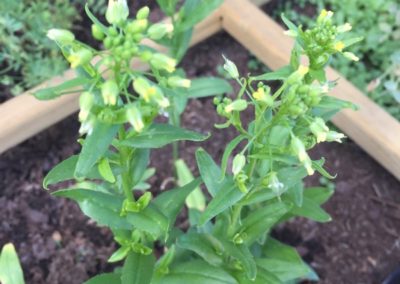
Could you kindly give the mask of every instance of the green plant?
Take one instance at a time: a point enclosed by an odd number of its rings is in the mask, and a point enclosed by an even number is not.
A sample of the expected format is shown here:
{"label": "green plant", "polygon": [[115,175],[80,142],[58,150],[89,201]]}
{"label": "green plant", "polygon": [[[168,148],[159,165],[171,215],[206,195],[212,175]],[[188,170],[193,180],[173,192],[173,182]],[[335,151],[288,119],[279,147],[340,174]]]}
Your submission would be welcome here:
{"label": "green plant", "polygon": [[[333,10],[337,11],[334,16],[334,20],[339,24],[344,24],[348,22],[354,24],[354,29],[350,31],[350,35],[362,35],[365,39],[363,44],[358,45],[354,48],[354,52],[360,57],[360,61],[356,64],[349,64],[342,58],[337,58],[333,59],[331,65],[339,71],[359,88],[396,118],[400,120],[399,96],[399,90],[398,83],[400,77],[398,65],[398,55],[400,35],[400,6],[398,1],[388,0],[356,0],[352,1],[330,0],[304,0],[300,1],[285,1],[281,3],[276,11],[277,15],[283,12],[296,22],[305,23],[306,27],[313,22],[309,15],[310,11],[310,7],[314,6],[315,10],[325,7],[329,7]],[[298,13],[294,6],[301,8],[305,13]]]}
{"label": "green plant", "polygon": [[67,1],[58,0],[50,2],[37,0],[33,1],[15,0],[17,1],[3,1],[0,7],[0,25],[3,27],[0,30],[0,64],[1,68],[0,73],[2,76],[0,83],[8,87],[14,95],[21,93],[22,91],[35,85],[62,72],[67,66],[62,58],[56,55],[57,51],[57,47],[50,42],[45,36],[48,29],[56,25],[62,28],[71,28],[74,19],[77,13],[76,9]]}
{"label": "green plant", "polygon": [[[77,68],[77,77],[59,86],[39,91],[35,94],[38,99],[49,99],[71,92],[81,92],[79,118],[82,124],[82,152],[62,162],[49,172],[44,181],[45,188],[66,180],[75,180],[70,188],[55,191],[53,195],[69,198],[76,201],[84,213],[101,225],[109,227],[120,247],[110,258],[110,262],[124,261],[122,269],[94,277],[85,284],[114,283],[161,283],[207,283],[211,284],[236,283],[282,283],[313,275],[311,270],[301,259],[296,250],[268,236],[275,224],[296,216],[306,217],[321,222],[330,221],[330,216],[320,207],[334,192],[324,188],[304,189],[302,178],[317,171],[327,178],[333,177],[323,169],[324,160],[312,161],[306,151],[317,143],[325,141],[340,141],[345,135],[328,129],[324,121],[343,107],[353,107],[349,103],[325,95],[335,83],[326,81],[324,69],[333,54],[340,53],[349,58],[355,58],[354,54],[342,50],[360,39],[343,39],[344,26],[335,27],[331,21],[332,13],[324,10],[313,28],[304,31],[284,18],[289,28],[288,34],[297,39],[289,65],[277,71],[247,78],[240,78],[235,64],[226,58],[225,71],[242,86],[235,99],[215,97],[217,112],[228,120],[217,128],[233,126],[240,134],[227,145],[220,167],[202,148],[197,151],[196,156],[201,178],[195,178],[179,156],[178,147],[173,148],[179,188],[166,191],[153,198],[146,181],[155,171],[148,167],[150,150],[182,140],[204,141],[208,136],[179,128],[179,119],[189,98],[223,94],[232,90],[224,80],[214,78],[186,79],[183,70],[176,70],[177,62],[186,51],[193,26],[223,1],[186,1],[176,15],[177,1],[172,0],[158,1],[163,11],[172,18],[171,24],[166,23],[152,24],[148,22],[149,9],[144,7],[138,11],[134,20],[128,20],[128,8],[125,0],[109,1],[106,17],[111,26],[107,27],[98,21],[86,6],[86,11],[94,23],[92,29],[94,37],[103,42],[107,51],[97,51],[76,40],[73,34],[65,30],[50,30],[47,36],[56,41],[73,68]],[[175,227],[176,217],[186,204],[188,208],[190,227],[185,233]],[[170,48],[170,56],[158,52],[147,45],[145,39],[151,39]],[[133,57],[148,63],[150,71],[131,70],[130,63]],[[247,126],[242,123],[240,113],[251,106],[254,110],[254,120]],[[232,174],[227,171],[228,159],[242,141],[248,142],[233,159]],[[282,80],[280,88],[273,93],[263,81]],[[153,121],[159,113],[168,113],[169,123],[158,124]],[[208,202],[199,187],[203,181],[212,199]],[[309,57],[310,67],[300,65],[300,58],[304,54]],[[160,258],[155,257],[156,244],[163,247]]]}
{"label": "green plant", "polygon": [[23,273],[19,259],[14,246],[12,243],[10,243],[3,246],[0,256],[0,282],[3,284],[25,284],[24,280]]}

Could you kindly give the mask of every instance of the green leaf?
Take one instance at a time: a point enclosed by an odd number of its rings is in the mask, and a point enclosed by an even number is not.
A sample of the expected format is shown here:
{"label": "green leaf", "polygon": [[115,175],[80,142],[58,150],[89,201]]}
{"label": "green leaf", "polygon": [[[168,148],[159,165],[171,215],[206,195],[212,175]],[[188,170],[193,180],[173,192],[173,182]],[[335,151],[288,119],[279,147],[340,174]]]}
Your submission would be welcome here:
{"label": "green leaf", "polygon": [[242,225],[239,232],[241,235],[246,236],[244,240],[247,245],[251,245],[255,241],[267,233],[281,218],[283,216],[287,213],[290,208],[291,207],[283,202],[277,202],[277,203],[265,205],[265,206],[254,211],[247,217],[242,221]]}
{"label": "green leaf", "polygon": [[320,161],[312,161],[312,167],[316,170],[323,176],[329,179],[334,179],[336,178],[336,174],[335,176],[330,175],[323,167],[322,165],[323,165],[325,161],[326,160],[322,158]]}
{"label": "green leaf", "polygon": [[182,187],[175,189],[169,190],[162,193],[154,199],[154,203],[163,213],[168,219],[171,227],[175,222],[176,217],[182,208],[187,197],[194,190],[201,184],[202,180],[198,178]]}
{"label": "green leaf", "polygon": [[215,196],[208,205],[206,209],[202,215],[200,219],[200,225],[204,225],[208,221],[228,208],[235,204],[242,199],[245,194],[239,190],[232,180],[224,183]]}
{"label": "green leaf", "polygon": [[179,25],[178,23],[178,28],[174,33],[174,37],[172,41],[172,46],[171,51],[173,58],[175,58],[179,63],[187,51],[189,47],[192,37],[193,32],[193,28],[188,29],[184,31],[179,32]]}
{"label": "green leaf", "polygon": [[304,196],[309,199],[315,202],[320,205],[325,203],[325,202],[329,200],[329,198],[333,195],[334,191],[334,190],[322,187],[310,187],[312,188],[307,188],[304,192]]}
{"label": "green leaf", "polygon": [[[52,169],[46,176],[43,181],[43,187],[48,190],[48,186],[67,180],[71,180],[75,178],[74,174],[76,166],[79,157],[78,155],[74,155],[61,162]],[[88,173],[87,178],[92,179],[102,179],[98,172],[97,168],[94,168]]]}
{"label": "green leaf", "polygon": [[[205,196],[204,195],[200,188],[201,187],[196,187],[187,197],[185,202],[186,204],[189,209],[196,209],[200,211],[204,211],[206,204]],[[175,163],[175,167],[177,172],[178,178],[178,184],[179,186],[183,186],[189,183],[194,180],[194,178],[190,170],[186,164],[183,159],[178,159]]]}
{"label": "green leaf", "polygon": [[287,79],[287,78],[293,71],[291,67],[292,66],[286,66],[272,72],[268,72],[264,74],[253,77],[251,77],[252,80],[261,81],[268,81],[283,80]]}
{"label": "green leaf", "polygon": [[229,158],[233,150],[237,147],[240,142],[246,138],[246,136],[242,135],[238,136],[236,138],[229,142],[225,149],[222,159],[221,164],[222,173],[221,174],[221,179],[224,179],[225,177],[228,161]]}
{"label": "green leaf", "polygon": [[222,241],[223,246],[228,255],[238,260],[242,265],[246,273],[247,278],[251,280],[255,280],[257,275],[257,268],[256,263],[252,254],[247,246],[243,244],[236,245],[233,243],[229,241]]}
{"label": "green leaf", "polygon": [[149,149],[135,149],[133,156],[131,160],[131,165],[130,165],[132,176],[131,175],[132,183],[134,187],[142,181],[144,181],[143,178],[149,163],[150,152]]}
{"label": "green leaf", "polygon": [[357,110],[357,106],[350,102],[346,101],[330,96],[323,96],[320,103],[312,111],[313,115],[321,117],[325,120],[329,120],[332,116],[342,109],[347,108],[354,109],[352,110]]}
{"label": "green leaf", "polygon": [[109,161],[107,158],[102,158],[99,163],[98,165],[98,169],[100,174],[104,179],[105,180],[110,183],[115,183],[116,180],[111,168]]}
{"label": "green leaf", "polygon": [[214,197],[218,192],[224,185],[226,182],[226,180],[221,180],[222,175],[221,170],[214,161],[208,153],[204,149],[200,148],[196,151],[196,158],[198,167],[202,178],[209,192]]}
{"label": "green leaf", "polygon": [[79,179],[87,176],[87,175],[91,170],[94,165],[104,154],[108,149],[117,132],[118,132],[119,126],[117,125],[110,125],[104,124],[97,122],[95,125],[92,133],[86,137],[80,154],[78,160],[75,171],[75,177]]}
{"label": "green leaf", "polygon": [[92,13],[89,8],[89,6],[87,2],[85,6],[85,11],[88,16],[94,24],[95,24],[101,29],[104,34],[108,35],[108,28],[99,21]]}
{"label": "green leaf", "polygon": [[157,0],[157,2],[163,12],[169,16],[172,16],[175,10],[176,5],[178,1],[179,0]]}
{"label": "green leaf", "polygon": [[191,80],[191,86],[187,92],[189,98],[201,98],[210,96],[221,95],[227,93],[232,93],[232,87],[226,80],[214,77],[206,77],[204,78],[200,78]]}
{"label": "green leaf", "polygon": [[138,148],[160,148],[170,143],[184,140],[193,141],[197,142],[206,140],[210,135],[205,135],[177,127],[167,124],[153,124],[150,128],[135,136],[121,142],[122,145]]}
{"label": "green leaf", "polygon": [[186,2],[183,7],[181,12],[183,16],[177,30],[182,31],[191,28],[209,15],[223,3],[223,0],[191,0]]}
{"label": "green leaf", "polygon": [[293,31],[298,32],[298,28],[295,24],[285,17],[285,16],[282,12],[281,17],[282,20],[288,28]]}
{"label": "green leaf", "polygon": [[268,271],[272,273],[283,282],[300,279],[305,277],[309,274],[310,270],[309,268],[302,260],[296,249],[282,243],[272,238],[269,238],[264,246],[263,251],[265,257],[256,260],[257,265]]}
{"label": "green leaf", "polygon": [[[221,266],[223,263],[221,256],[216,253],[216,249],[210,241],[211,237],[214,242],[220,242],[211,235],[207,234],[202,234],[190,232],[179,237],[177,241],[177,246],[181,248],[195,252],[198,255],[205,261],[214,266]],[[222,248],[222,243],[218,245]]]}
{"label": "green leaf", "polygon": [[89,78],[82,77],[79,77],[72,79],[65,82],[57,86],[43,89],[41,89],[33,93],[34,96],[39,100],[48,100],[53,99],[67,93],[72,89],[81,86],[90,82],[92,80]]}
{"label": "green leaf", "polygon": [[2,284],[25,284],[24,280],[23,273],[19,259],[15,249],[14,244],[9,243],[4,245],[1,252],[0,259],[0,280]]}
{"label": "green leaf", "polygon": [[[243,273],[237,274],[236,277],[239,281],[240,284],[283,284],[275,275],[267,271],[261,267],[257,265],[257,276],[255,280],[253,281],[248,279],[246,275]],[[290,283],[286,283],[284,284],[288,284]]]}
{"label": "green leaf", "polygon": [[218,284],[238,284],[237,280],[233,277],[227,272],[221,268],[214,267],[201,260],[194,260],[190,261],[187,261],[183,263],[179,263],[170,270],[170,272],[163,277],[158,281],[151,284],[154,284]]}
{"label": "green leaf", "polygon": [[69,180],[74,178],[74,173],[76,165],[78,160],[78,156],[77,155],[73,155],[60,163],[51,170],[46,176],[43,181],[43,187],[48,190],[48,186],[52,184],[55,184],[62,181]]}
{"label": "green leaf", "polygon": [[319,206],[319,204],[311,199],[304,196],[303,203],[301,207],[294,206],[292,209],[290,213],[294,215],[295,215],[308,218],[315,221],[324,223],[327,222],[331,221],[332,219],[328,213]]}
{"label": "green leaf", "polygon": [[326,74],[324,69],[316,70],[310,69],[309,71],[309,75],[320,82],[321,83],[323,83],[327,81]]}
{"label": "green leaf", "polygon": [[116,251],[112,254],[108,260],[109,263],[117,262],[120,261],[126,257],[131,249],[131,247],[129,246],[122,246]]}
{"label": "green leaf", "polygon": [[150,284],[153,274],[155,262],[155,258],[153,254],[147,255],[140,254],[132,252],[128,256],[126,260],[122,269],[121,284]]}
{"label": "green leaf", "polygon": [[346,48],[359,42],[363,40],[365,38],[363,37],[353,37],[355,38],[351,38],[342,40],[343,44],[344,42],[345,48]]}
{"label": "green leaf", "polygon": [[239,204],[243,206],[259,203],[273,199],[277,197],[276,193],[269,189],[262,189],[260,190],[251,192],[242,199]]}
{"label": "green leaf", "polygon": [[96,276],[85,282],[82,284],[121,284],[121,275],[116,273],[104,273],[106,274],[101,274]]}
{"label": "green leaf", "polygon": [[167,233],[170,227],[170,219],[166,216],[165,212],[161,210],[152,202],[143,210],[139,212],[129,212],[127,215],[127,221],[134,226],[140,230],[147,232],[152,235],[155,240],[162,236],[166,236]]}
{"label": "green leaf", "polygon": [[94,190],[74,188],[76,189],[66,189],[57,191],[52,194],[56,196],[68,198],[77,201],[83,213],[98,223],[99,225],[106,226],[117,229],[131,229],[132,227],[125,219],[120,217],[120,212],[122,205],[123,199],[117,196]]}

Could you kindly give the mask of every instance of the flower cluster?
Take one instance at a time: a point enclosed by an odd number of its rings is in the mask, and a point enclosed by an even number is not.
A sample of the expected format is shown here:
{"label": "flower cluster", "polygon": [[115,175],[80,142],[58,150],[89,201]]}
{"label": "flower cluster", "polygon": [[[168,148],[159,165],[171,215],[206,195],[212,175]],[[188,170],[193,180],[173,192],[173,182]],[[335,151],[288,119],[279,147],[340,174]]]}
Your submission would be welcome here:
{"label": "flower cluster", "polygon": [[[51,29],[48,33],[48,37],[56,42],[60,47],[73,68],[82,68],[90,77],[99,79],[86,92],[82,93],[80,100],[80,111],[79,118],[82,124],[80,134],[86,133],[90,135],[97,120],[109,122],[125,121],[130,123],[135,131],[141,132],[158,112],[169,107],[170,103],[163,89],[190,88],[191,81],[174,73],[178,62],[167,55],[158,52],[146,45],[146,40],[158,40],[170,36],[173,31],[173,24],[163,23],[151,24],[148,19],[150,11],[148,7],[144,7],[137,11],[135,19],[128,19],[129,12],[126,2],[121,0],[116,1],[111,0],[107,9],[106,18],[111,26],[107,27],[94,18],[87,9],[88,15],[93,19],[92,31],[93,37],[102,42],[106,50],[102,51],[95,50],[76,40],[74,35],[66,30]],[[129,67],[133,59],[137,59],[148,64],[153,71],[150,77],[143,72],[133,70]],[[110,70],[111,76],[104,80],[102,75]],[[133,94],[129,89],[135,90]],[[92,59],[97,56],[96,60]]]}

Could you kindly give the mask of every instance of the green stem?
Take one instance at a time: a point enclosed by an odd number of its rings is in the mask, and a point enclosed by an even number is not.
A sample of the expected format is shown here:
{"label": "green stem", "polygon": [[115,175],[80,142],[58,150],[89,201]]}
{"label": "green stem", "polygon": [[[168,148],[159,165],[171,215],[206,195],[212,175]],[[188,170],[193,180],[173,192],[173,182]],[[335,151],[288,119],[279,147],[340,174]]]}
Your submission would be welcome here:
{"label": "green stem", "polygon": [[[129,161],[130,154],[130,149],[124,146],[119,147],[119,154],[120,162],[122,169],[121,177],[122,179],[122,187],[125,197],[130,201],[134,201],[134,198],[131,191],[130,182],[130,159]],[[126,134],[124,127],[125,126],[121,126],[119,130],[119,139],[124,141]]]}

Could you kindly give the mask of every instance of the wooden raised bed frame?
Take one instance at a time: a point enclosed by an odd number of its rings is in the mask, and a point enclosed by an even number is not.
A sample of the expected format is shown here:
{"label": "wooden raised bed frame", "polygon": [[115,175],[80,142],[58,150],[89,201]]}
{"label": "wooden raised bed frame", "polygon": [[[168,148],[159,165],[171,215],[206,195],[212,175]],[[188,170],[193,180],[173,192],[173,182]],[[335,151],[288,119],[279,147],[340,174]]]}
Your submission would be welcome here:
{"label": "wooden raised bed frame", "polygon": [[[205,20],[196,26],[191,45],[194,45],[223,29],[229,33],[257,57],[261,61],[273,70],[277,69],[287,64],[293,44],[293,40],[283,34],[283,29],[268,16],[256,7],[270,0],[225,0],[224,4]],[[400,123],[345,79],[341,78],[338,85],[331,93],[335,97],[353,102],[361,108],[357,111],[345,110],[337,114],[333,119],[334,124],[338,127],[396,177],[400,180]],[[47,86],[56,85],[75,76],[73,70],[67,70],[62,76],[56,77],[27,92],[0,105],[0,115],[2,123],[0,125],[0,153],[5,151],[44,129],[52,125],[78,110],[78,95],[67,95],[51,101],[38,101],[31,94],[33,90]],[[334,70],[328,67],[328,78],[333,80],[342,77]],[[137,69],[145,67],[138,62],[133,62],[132,67]]]}

